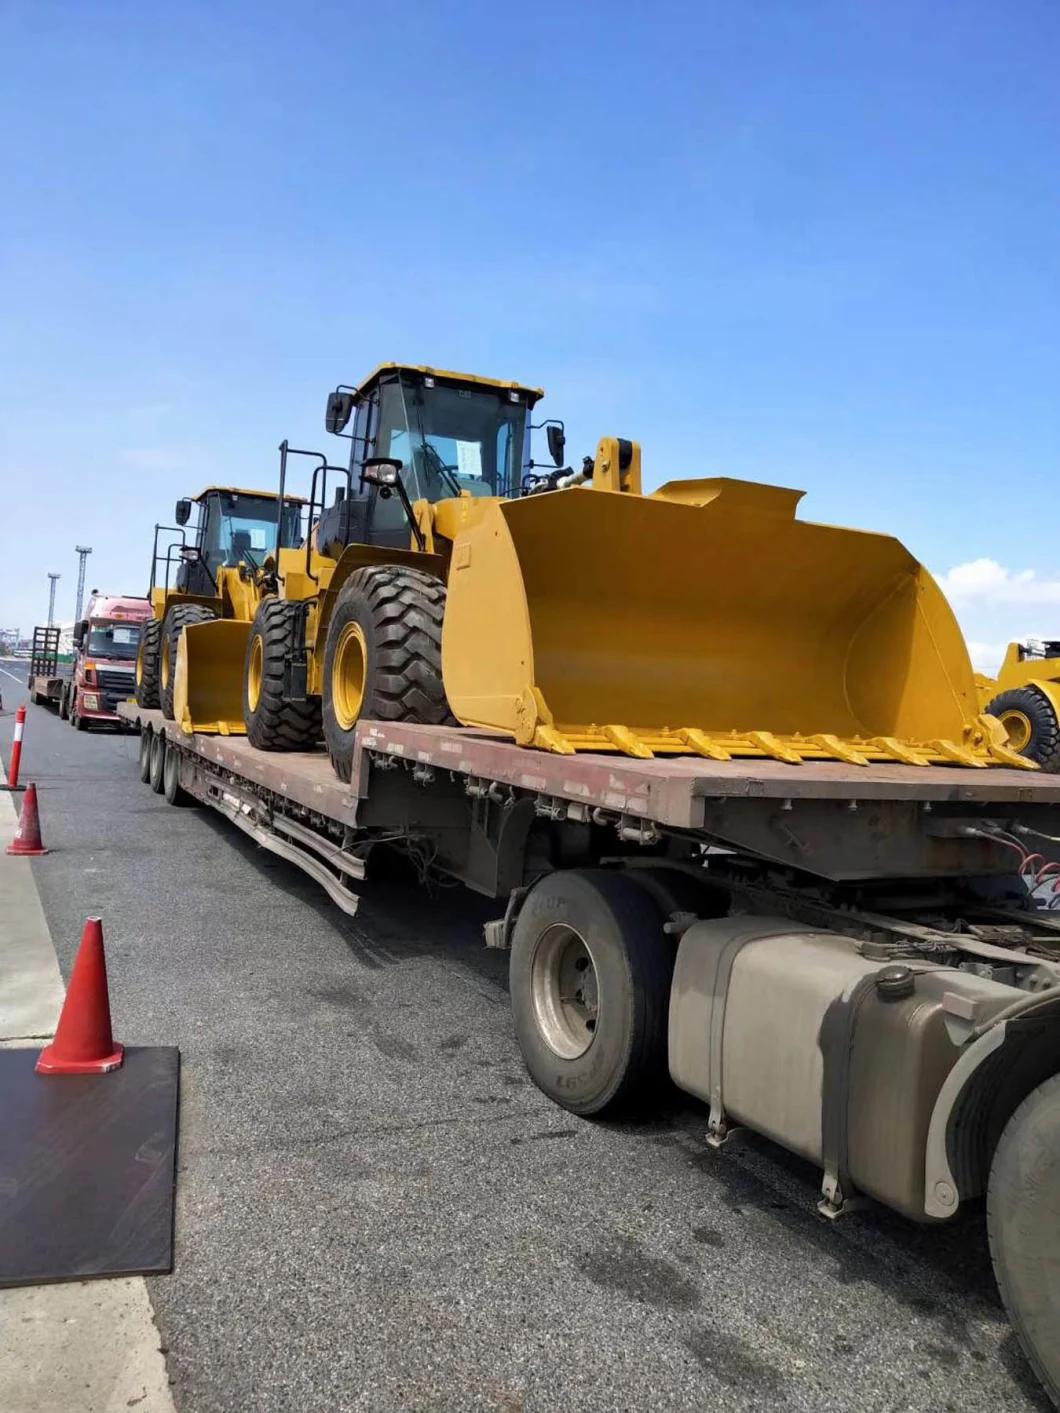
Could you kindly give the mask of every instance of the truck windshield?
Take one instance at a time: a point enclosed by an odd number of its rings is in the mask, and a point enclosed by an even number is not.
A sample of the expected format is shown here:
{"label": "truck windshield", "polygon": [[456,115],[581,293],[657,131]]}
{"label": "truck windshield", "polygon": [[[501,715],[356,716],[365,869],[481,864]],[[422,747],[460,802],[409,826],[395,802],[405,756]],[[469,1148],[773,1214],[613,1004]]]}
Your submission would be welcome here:
{"label": "truck windshield", "polygon": [[113,660],[136,661],[139,636],[139,623],[131,623],[91,622],[86,647],[88,655]]}
{"label": "truck windshield", "polygon": [[[267,556],[276,552],[276,498],[235,492],[222,492],[208,495],[203,550],[212,573],[220,566],[236,566],[244,559],[260,567]],[[296,547],[301,541],[301,507],[296,504],[285,504],[281,535],[281,548]]]}

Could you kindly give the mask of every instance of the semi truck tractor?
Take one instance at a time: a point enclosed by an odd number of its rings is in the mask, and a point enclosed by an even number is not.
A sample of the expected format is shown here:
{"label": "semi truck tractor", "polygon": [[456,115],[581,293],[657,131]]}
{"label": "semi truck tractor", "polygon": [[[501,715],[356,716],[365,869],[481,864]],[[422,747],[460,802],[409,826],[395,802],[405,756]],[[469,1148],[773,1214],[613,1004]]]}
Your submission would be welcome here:
{"label": "semi truck tractor", "polygon": [[149,600],[139,597],[107,595],[94,590],[90,598],[85,618],[74,626],[75,657],[71,677],[64,683],[59,702],[60,715],[76,729],[84,731],[105,723],[123,729],[125,725],[117,713],[117,705],[133,695],[135,667],[141,624],[152,615]]}

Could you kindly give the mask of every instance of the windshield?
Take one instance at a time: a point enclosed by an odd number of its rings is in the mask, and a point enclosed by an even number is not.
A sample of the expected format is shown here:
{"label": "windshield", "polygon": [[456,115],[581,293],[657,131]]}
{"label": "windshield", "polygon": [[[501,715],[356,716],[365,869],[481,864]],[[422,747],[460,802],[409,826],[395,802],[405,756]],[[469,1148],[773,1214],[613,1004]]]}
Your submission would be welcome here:
{"label": "windshield", "polygon": [[[222,566],[237,566],[243,559],[259,568],[267,556],[275,552],[277,503],[273,497],[233,492],[211,493],[207,498],[205,526],[202,549],[212,573]],[[297,504],[285,504],[280,547],[296,547],[301,541],[301,507]]]}
{"label": "windshield", "polygon": [[524,401],[511,402],[506,391],[468,389],[434,385],[398,378],[382,389],[376,455],[400,459],[405,467],[403,479],[411,499],[437,500],[467,492],[473,495],[506,496],[516,494],[520,485],[527,409]]}
{"label": "windshield", "polygon": [[86,648],[88,655],[113,660],[136,661],[139,637],[139,623],[104,623],[91,623]]}

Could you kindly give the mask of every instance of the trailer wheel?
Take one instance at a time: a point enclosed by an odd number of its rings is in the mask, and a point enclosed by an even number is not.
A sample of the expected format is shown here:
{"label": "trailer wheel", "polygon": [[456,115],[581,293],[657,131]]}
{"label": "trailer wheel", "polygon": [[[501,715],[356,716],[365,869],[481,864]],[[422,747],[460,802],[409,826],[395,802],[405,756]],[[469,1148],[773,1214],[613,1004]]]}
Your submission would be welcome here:
{"label": "trailer wheel", "polygon": [[141,624],[135,671],[135,701],[143,708],[159,708],[160,646],[163,621],[152,618]]}
{"label": "trailer wheel", "polygon": [[323,695],[323,729],[332,765],[341,779],[351,779],[356,726],[361,719],[438,724],[453,723],[442,680],[441,637],[446,592],[443,584],[432,576],[416,569],[384,565],[367,567],[352,574],[339,593],[328,630],[324,666]]}
{"label": "trailer wheel", "polygon": [[1008,735],[1008,746],[1035,762],[1046,772],[1055,773],[1060,772],[1060,725],[1055,708],[1043,692],[1033,687],[1024,687],[1002,692],[989,703],[987,711],[1001,721]]}
{"label": "trailer wheel", "polygon": [[159,677],[159,701],[163,716],[170,720],[175,719],[174,695],[176,660],[180,635],[185,626],[214,620],[218,616],[212,609],[196,604],[178,604],[168,610],[162,623]]}
{"label": "trailer wheel", "polygon": [[150,779],[151,752],[153,732],[150,726],[145,726],[141,733],[139,747],[139,778],[144,783],[148,783]]}
{"label": "trailer wheel", "polygon": [[669,997],[674,961],[673,943],[663,934],[660,908],[643,888],[626,876],[602,869],[553,872],[533,887],[524,902],[512,934],[510,989],[516,1035],[529,1073],[540,1089],[562,1106],[580,1115],[596,1115],[632,1106],[651,1089],[667,1084],[667,1042]]}
{"label": "trailer wheel", "polygon": [[1060,1075],[1054,1075],[1032,1091],[1007,1122],[994,1153],[987,1191],[987,1225],[992,1258],[1001,1296],[1024,1352],[1054,1402],[1060,1404],[1060,1240]]}
{"label": "trailer wheel", "polygon": [[290,751],[309,749],[321,739],[321,700],[315,696],[300,703],[284,696],[284,680],[286,664],[295,647],[298,622],[302,609],[301,604],[269,597],[259,605],[248,639],[244,670],[243,713],[250,744],[263,750]]}
{"label": "trailer wheel", "polygon": [[150,753],[148,781],[153,792],[157,794],[163,793],[164,787],[164,774],[166,750],[166,738],[164,732],[152,732]]}
{"label": "trailer wheel", "polygon": [[181,807],[194,803],[193,797],[180,785],[180,751],[168,748],[164,751],[163,768],[163,796],[170,805]]}

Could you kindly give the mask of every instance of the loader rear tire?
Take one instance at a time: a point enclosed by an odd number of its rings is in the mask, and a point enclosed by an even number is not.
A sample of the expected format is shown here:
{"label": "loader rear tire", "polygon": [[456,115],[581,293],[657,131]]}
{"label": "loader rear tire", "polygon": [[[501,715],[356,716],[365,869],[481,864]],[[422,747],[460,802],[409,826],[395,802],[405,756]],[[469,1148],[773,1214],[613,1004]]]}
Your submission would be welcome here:
{"label": "loader rear tire", "polygon": [[416,569],[384,565],[368,567],[355,572],[341,589],[329,624],[324,665],[323,698],[323,732],[333,767],[341,780],[350,781],[357,723],[362,720],[399,721],[434,725],[455,724],[444,692],[441,664],[441,638],[446,588],[437,578]]}
{"label": "loader rear tire", "polygon": [[150,619],[141,625],[135,672],[135,700],[140,707],[157,709],[159,704],[160,649],[162,626],[162,620]]}
{"label": "loader rear tire", "polygon": [[1022,687],[1002,692],[990,702],[986,709],[988,713],[1000,719],[1008,732],[1011,748],[1039,765],[1044,772],[1060,773],[1060,725],[1055,708],[1043,692],[1033,687]]}
{"label": "loader rear tire", "polygon": [[667,1058],[669,1001],[675,954],[674,940],[663,932],[663,913],[657,901],[632,877],[603,869],[557,870],[534,885],[523,903],[511,936],[510,992],[516,1036],[530,1077],[545,1094],[570,1111],[587,1117],[635,1107],[645,1097],[656,1099],[669,1085]]}
{"label": "loader rear tire", "polygon": [[311,749],[322,738],[320,698],[311,697],[304,701],[289,700],[284,694],[285,665],[294,648],[301,604],[269,597],[259,605],[248,639],[243,681],[243,715],[249,743],[259,749],[275,751],[295,751]]}
{"label": "loader rear tire", "polygon": [[1014,1112],[1002,1132],[992,1160],[987,1195],[987,1227],[992,1260],[1002,1299],[1023,1350],[1054,1403],[1060,1405],[1060,1287],[1055,1276],[1060,1266],[1060,1076],[1053,1076],[1033,1090]]}
{"label": "loader rear tire", "polygon": [[213,610],[197,604],[178,604],[168,610],[162,623],[159,680],[159,701],[163,716],[170,720],[175,720],[174,694],[176,661],[180,635],[186,626],[215,620],[217,615]]}

